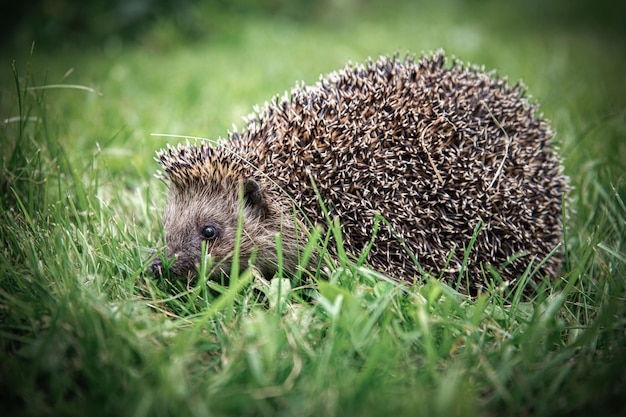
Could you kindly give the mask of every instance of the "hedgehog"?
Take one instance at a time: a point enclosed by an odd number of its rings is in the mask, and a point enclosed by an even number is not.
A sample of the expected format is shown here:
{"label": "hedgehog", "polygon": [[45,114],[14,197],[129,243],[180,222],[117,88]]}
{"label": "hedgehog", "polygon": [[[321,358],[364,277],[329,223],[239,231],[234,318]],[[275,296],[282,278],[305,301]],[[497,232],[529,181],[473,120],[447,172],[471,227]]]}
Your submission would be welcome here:
{"label": "hedgehog", "polygon": [[[521,82],[511,86],[506,78],[456,59],[449,60],[441,50],[429,55],[383,56],[360,63],[349,63],[342,69],[321,77],[315,85],[296,84],[291,93],[277,96],[245,118],[245,129],[228,131],[228,139],[180,144],[156,152],[169,193],[163,217],[164,248],[150,265],[154,275],[161,278],[166,268],[173,277],[195,277],[203,255],[211,260],[210,278],[228,274],[236,261],[241,270],[252,264],[264,277],[273,278],[279,268],[292,276],[301,267],[302,250],[314,227],[329,231],[328,224],[338,224],[344,250],[355,259],[364,258],[372,270],[396,280],[416,282],[431,275],[475,295],[496,273],[505,282],[513,284],[530,268],[536,277],[555,279],[562,265],[563,201],[569,187],[550,127]],[[337,253],[336,245],[328,245],[331,256]]]}

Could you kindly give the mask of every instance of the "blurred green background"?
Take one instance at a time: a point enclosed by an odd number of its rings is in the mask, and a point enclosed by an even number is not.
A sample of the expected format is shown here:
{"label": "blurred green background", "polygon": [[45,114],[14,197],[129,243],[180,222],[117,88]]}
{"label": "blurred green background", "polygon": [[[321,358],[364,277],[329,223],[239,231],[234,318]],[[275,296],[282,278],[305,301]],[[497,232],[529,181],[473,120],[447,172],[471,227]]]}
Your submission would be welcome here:
{"label": "blurred green background", "polygon": [[609,34],[624,31],[624,2],[609,0],[548,0],[508,1],[478,0],[429,2],[425,1],[345,0],[234,0],[183,0],[179,1],[151,0],[93,0],[89,1],[71,0],[27,0],[19,2],[3,1],[0,24],[3,37],[24,40],[36,39],[43,44],[54,46],[67,43],[87,45],[114,39],[129,41],[136,41],[148,38],[164,24],[176,31],[181,38],[191,42],[212,37],[218,37],[228,33],[235,36],[238,29],[232,19],[252,17],[257,18],[278,18],[293,22],[304,22],[319,19],[343,20],[342,14],[358,14],[363,12],[388,13],[400,4],[411,4],[417,7],[429,7],[423,12],[430,13],[432,8],[455,13],[461,18],[476,9],[480,9],[486,23],[504,23],[512,17],[519,22],[527,21],[539,28],[544,27],[559,30],[593,30]]}

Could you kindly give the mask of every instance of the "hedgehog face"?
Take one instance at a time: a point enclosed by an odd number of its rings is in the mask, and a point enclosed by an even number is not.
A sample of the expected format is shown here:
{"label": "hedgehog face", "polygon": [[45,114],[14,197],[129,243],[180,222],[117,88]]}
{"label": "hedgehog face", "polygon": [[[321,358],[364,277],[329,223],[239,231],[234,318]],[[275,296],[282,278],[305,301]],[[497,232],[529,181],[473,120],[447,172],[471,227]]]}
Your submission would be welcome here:
{"label": "hedgehog face", "polygon": [[[224,185],[194,183],[185,187],[171,187],[169,197],[163,219],[165,246],[165,252],[151,263],[151,267],[156,277],[162,276],[165,262],[169,265],[168,270],[171,275],[177,278],[195,277],[203,255],[209,256],[210,276],[215,277],[221,274],[228,274],[231,270],[240,214],[243,220],[243,228],[239,244],[240,255],[238,261],[242,270],[266,244],[272,232],[266,223],[268,208],[259,185],[252,179]],[[266,269],[271,269],[272,262],[265,261],[260,263]],[[258,230],[267,230],[265,240]],[[202,243],[206,242],[206,254],[202,253]]]}

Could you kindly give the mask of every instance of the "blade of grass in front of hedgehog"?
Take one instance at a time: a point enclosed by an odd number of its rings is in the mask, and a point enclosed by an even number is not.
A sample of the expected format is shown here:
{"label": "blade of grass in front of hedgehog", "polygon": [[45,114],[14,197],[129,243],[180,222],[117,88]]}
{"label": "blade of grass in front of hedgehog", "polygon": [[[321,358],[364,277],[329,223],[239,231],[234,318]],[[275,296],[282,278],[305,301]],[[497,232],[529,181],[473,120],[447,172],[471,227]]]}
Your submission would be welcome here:
{"label": "blade of grass in front of hedgehog", "polygon": [[466,248],[464,248],[464,255],[461,267],[459,271],[458,277],[456,282],[457,288],[462,288],[462,282],[465,278],[465,288],[467,289],[471,288],[470,282],[473,278],[469,276],[468,265],[468,261],[472,250],[479,235],[482,230],[482,220],[479,220],[474,228],[471,239],[468,243]]}

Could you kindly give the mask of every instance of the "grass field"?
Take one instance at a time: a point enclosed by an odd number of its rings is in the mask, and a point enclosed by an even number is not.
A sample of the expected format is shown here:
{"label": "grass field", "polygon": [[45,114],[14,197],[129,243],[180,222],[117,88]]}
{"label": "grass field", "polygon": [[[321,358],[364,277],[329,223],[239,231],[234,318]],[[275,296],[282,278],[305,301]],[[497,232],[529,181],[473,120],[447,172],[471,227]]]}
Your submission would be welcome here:
{"label": "grass field", "polygon": [[[617,416],[626,414],[626,80],[626,35],[602,21],[603,14],[568,14],[533,1],[530,7],[493,1],[412,4],[387,2],[365,8],[357,2],[327,2],[329,9],[310,19],[226,14],[219,29],[191,42],[164,18],[134,41],[118,38],[71,47],[72,42],[31,48],[31,38],[0,50],[0,124],[2,212],[0,216],[0,412],[4,416],[122,415],[127,416],[376,416],[380,415],[447,416]],[[560,278],[530,301],[494,288],[472,299],[436,281],[400,286],[346,262],[306,293],[278,277],[265,283],[244,272],[231,287],[210,289],[202,282],[192,288],[156,280],[145,273],[146,259],[161,234],[159,223],[167,189],[155,176],[154,151],[178,139],[152,133],[220,138],[255,106],[289,89],[298,81],[315,82],[320,74],[381,54],[430,51],[441,48],[465,61],[486,66],[514,82],[522,79],[555,129],[573,189],[567,206],[566,265]]]}

